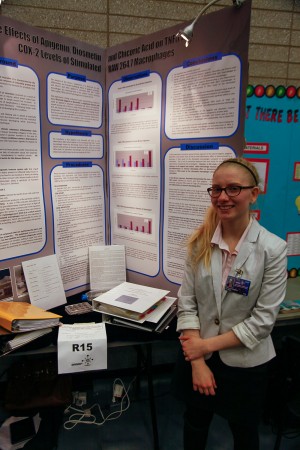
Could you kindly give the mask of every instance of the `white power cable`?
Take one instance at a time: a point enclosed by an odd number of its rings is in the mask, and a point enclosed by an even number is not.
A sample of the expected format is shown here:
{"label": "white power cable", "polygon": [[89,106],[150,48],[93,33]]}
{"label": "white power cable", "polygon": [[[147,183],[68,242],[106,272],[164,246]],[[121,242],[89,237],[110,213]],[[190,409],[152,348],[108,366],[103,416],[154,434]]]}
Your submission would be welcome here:
{"label": "white power cable", "polygon": [[[65,413],[74,411],[64,423],[64,428],[69,431],[79,424],[92,425],[100,426],[104,425],[107,421],[114,420],[120,417],[122,413],[129,409],[130,405],[130,399],[128,393],[130,389],[133,382],[135,381],[136,377],[134,377],[126,389],[123,381],[119,378],[115,379],[113,385],[113,394],[115,391],[115,387],[117,383],[121,385],[124,393],[119,404],[120,405],[120,409],[110,413],[105,417],[98,402],[89,407],[84,409],[75,408],[74,406],[70,405],[66,408]],[[97,416],[91,412],[96,408],[97,408],[99,415],[100,413],[101,421],[97,421]]]}

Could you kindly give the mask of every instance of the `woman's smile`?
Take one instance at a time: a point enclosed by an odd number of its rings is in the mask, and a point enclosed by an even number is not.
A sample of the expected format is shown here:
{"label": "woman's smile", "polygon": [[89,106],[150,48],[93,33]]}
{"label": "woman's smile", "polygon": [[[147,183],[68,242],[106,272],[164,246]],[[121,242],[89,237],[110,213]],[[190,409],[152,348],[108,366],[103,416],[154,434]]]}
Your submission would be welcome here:
{"label": "woman's smile", "polygon": [[223,205],[218,205],[218,208],[222,210],[228,210],[234,207],[234,205],[225,205],[221,204]]}

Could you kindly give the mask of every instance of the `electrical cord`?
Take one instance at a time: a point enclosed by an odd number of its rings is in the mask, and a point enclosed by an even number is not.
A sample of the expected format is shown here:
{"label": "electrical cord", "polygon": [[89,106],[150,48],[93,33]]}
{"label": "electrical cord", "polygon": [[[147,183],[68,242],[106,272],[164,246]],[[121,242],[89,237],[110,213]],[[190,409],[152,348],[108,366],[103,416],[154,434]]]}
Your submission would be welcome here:
{"label": "electrical cord", "polygon": [[[102,426],[108,421],[118,419],[130,406],[130,399],[128,393],[134,381],[136,380],[137,376],[135,376],[131,381],[126,389],[123,381],[119,378],[115,378],[113,385],[113,401],[115,401],[115,397],[114,394],[116,385],[119,384],[121,385],[124,393],[119,404],[120,404],[120,409],[110,413],[105,417],[100,405],[96,403],[89,407],[84,409],[80,409],[70,405],[66,408],[65,413],[74,411],[64,423],[64,429],[68,430],[72,429],[79,424]],[[102,421],[97,421],[97,416],[91,412],[95,409],[99,410],[98,411],[98,415],[99,413]]]}

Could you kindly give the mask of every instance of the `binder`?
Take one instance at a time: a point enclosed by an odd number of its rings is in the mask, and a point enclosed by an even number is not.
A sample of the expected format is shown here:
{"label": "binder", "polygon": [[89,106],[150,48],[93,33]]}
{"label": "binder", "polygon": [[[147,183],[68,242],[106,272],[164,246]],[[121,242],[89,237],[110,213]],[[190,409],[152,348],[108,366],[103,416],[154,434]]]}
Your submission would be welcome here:
{"label": "binder", "polygon": [[[52,327],[35,330],[25,332],[17,333],[16,334],[7,332],[6,339],[1,344],[0,349],[0,357],[5,355],[37,339],[42,336],[43,336],[52,332]],[[7,336],[10,338],[7,340]],[[1,338],[0,341],[1,342]]]}
{"label": "binder", "polygon": [[62,316],[58,315],[26,302],[20,302],[14,301],[8,302],[4,301],[0,303],[0,326],[9,331],[14,332],[22,332],[51,327],[59,325],[59,320]]}
{"label": "binder", "polygon": [[169,291],[128,282],[124,282],[119,285],[93,299],[93,310],[101,313],[114,315],[137,321],[145,321],[148,315],[163,303]]}
{"label": "binder", "polygon": [[177,298],[173,297],[166,297],[165,302],[156,308],[153,312],[148,315],[146,321],[135,321],[128,319],[119,316],[106,314],[102,314],[102,322],[109,324],[147,331],[153,332],[160,333],[166,329],[177,313]]}
{"label": "binder", "polygon": [[139,322],[143,322],[146,321],[148,315],[150,314],[164,302],[167,297],[164,297],[152,306],[147,310],[142,313],[127,310],[123,308],[113,306],[104,304],[97,298],[93,306],[93,310],[104,314],[113,315]]}
{"label": "binder", "polygon": [[161,333],[166,329],[167,329],[170,323],[177,314],[177,305],[172,305],[169,309],[161,319],[158,323],[154,323],[146,321],[140,324],[136,322],[116,317],[103,314],[102,317],[103,322],[109,324],[126,327],[128,328],[135,329],[152,332]]}

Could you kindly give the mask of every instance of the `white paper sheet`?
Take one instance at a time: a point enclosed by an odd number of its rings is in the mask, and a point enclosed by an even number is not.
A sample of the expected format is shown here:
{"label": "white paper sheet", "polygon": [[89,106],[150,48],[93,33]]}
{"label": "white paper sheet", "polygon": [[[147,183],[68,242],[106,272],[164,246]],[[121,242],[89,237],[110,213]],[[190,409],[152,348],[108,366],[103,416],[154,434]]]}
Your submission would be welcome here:
{"label": "white paper sheet", "polygon": [[105,324],[103,323],[82,323],[84,324],[64,325],[59,328],[58,341],[58,373],[60,374],[64,373],[81,372],[92,370],[99,370],[107,368],[107,340]]}
{"label": "white paper sheet", "polygon": [[97,290],[105,292],[126,281],[125,247],[124,245],[108,245],[106,246],[95,246],[89,247],[89,254],[90,286],[91,290]]}
{"label": "white paper sheet", "polygon": [[62,305],[66,303],[66,298],[61,276],[56,255],[50,255],[48,256],[23,262],[22,265],[29,294],[30,302],[35,305],[46,310]]}

